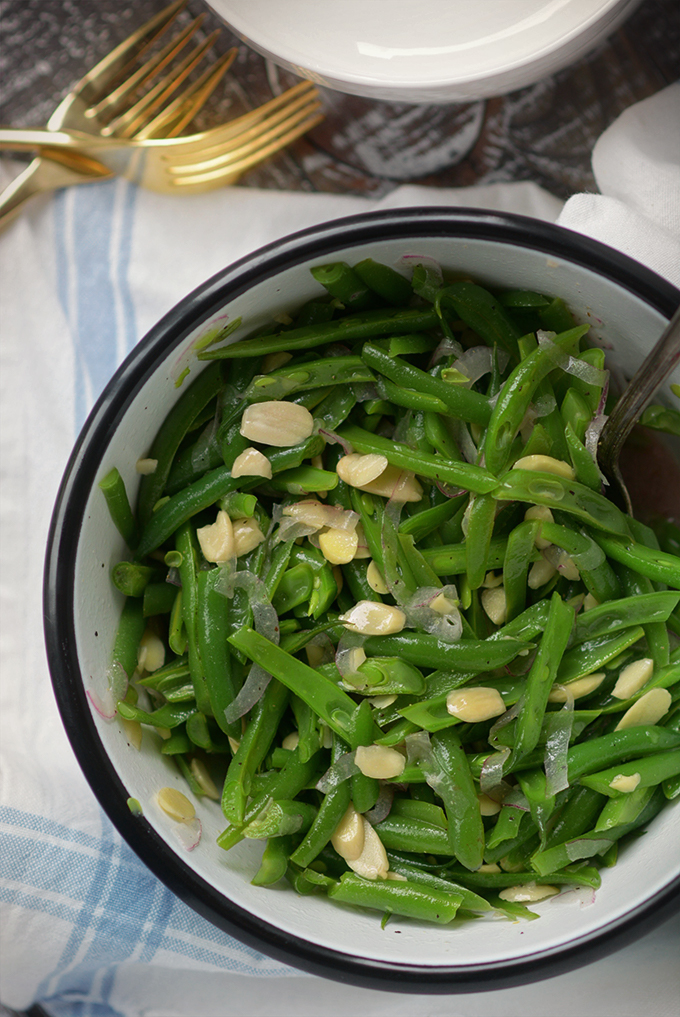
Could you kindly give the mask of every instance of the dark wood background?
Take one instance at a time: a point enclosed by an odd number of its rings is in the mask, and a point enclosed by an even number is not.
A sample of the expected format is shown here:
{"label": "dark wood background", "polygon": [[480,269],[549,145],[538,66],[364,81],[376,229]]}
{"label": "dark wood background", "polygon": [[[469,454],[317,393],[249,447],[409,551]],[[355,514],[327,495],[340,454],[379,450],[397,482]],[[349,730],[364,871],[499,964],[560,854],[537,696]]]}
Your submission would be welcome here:
{"label": "dark wood background", "polygon": [[[381,196],[405,181],[444,187],[532,179],[562,199],[575,192],[594,189],[589,157],[597,136],[628,106],[656,92],[680,76],[680,3],[676,0],[645,0],[627,23],[591,54],[574,65],[531,86],[486,101],[444,105],[413,105],[369,100],[322,89],[325,121],[290,149],[248,173],[241,182],[246,186]],[[0,0],[0,50],[3,71],[0,86],[0,124],[43,126],[60,99],[86,71],[134,29],[166,5],[168,0]],[[238,59],[198,124],[207,127],[256,106],[296,80],[241,43],[225,26],[215,49],[216,55],[239,43]],[[201,0],[190,0],[182,21],[207,9]],[[221,24],[208,9],[204,29],[209,30]]]}

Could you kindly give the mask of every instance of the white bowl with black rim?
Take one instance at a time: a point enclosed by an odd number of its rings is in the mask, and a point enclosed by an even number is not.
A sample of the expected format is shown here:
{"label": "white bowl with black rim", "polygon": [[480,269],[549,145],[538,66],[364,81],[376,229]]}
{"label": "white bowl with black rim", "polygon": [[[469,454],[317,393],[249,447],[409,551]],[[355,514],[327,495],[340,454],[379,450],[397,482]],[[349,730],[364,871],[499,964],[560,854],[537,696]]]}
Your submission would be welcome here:
{"label": "white bowl with black rim", "polygon": [[[628,846],[616,866],[602,871],[602,887],[594,894],[567,893],[535,905],[541,920],[525,923],[482,919],[461,927],[427,925],[394,917],[383,930],[375,913],[348,910],[322,896],[302,897],[282,884],[273,890],[251,886],[262,845],[244,841],[226,854],[215,842],[226,824],[217,803],[203,799],[197,807],[204,833],[199,847],[189,854],[176,837],[175,824],[154,802],[161,786],[184,786],[174,763],[145,738],[140,752],[129,746],[116,722],[107,722],[92,709],[87,692],[102,696],[122,600],[109,581],[110,566],[125,556],[122,541],[112,524],[97,482],[116,465],[133,496],[138,479],[134,466],[179,395],[173,380],[191,355],[192,344],[216,322],[242,317],[244,325],[231,336],[235,341],[283,311],[293,310],[320,291],[308,268],[334,260],[357,262],[366,257],[394,265],[405,254],[428,255],[450,269],[463,270],[482,283],[507,288],[523,288],[563,297],[580,320],[592,322],[593,331],[625,373],[630,373],[645,355],[680,302],[680,292],[649,270],[607,247],[559,227],[523,217],[476,210],[430,208],[379,212],[337,220],[282,239],[227,267],[186,297],[142,339],[108,384],[84,426],[66,470],[55,507],[47,548],[44,601],[47,650],[55,693],[68,736],[85,775],[106,813],[138,856],[174,892],[201,915],[249,945],[303,970],[359,985],[414,992],[465,992],[504,987],[552,976],[590,962],[629,943],[680,908],[680,809],[675,801],[655,819],[647,833]],[[141,802],[143,816],[130,813],[128,798]]]}

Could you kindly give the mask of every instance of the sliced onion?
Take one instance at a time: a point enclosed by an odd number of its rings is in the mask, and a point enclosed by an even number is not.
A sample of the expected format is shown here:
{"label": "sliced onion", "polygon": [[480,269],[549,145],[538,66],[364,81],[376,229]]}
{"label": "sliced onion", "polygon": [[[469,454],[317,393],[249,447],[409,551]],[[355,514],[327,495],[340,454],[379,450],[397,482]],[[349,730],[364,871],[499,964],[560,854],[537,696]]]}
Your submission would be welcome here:
{"label": "sliced onion", "polygon": [[438,276],[439,285],[443,285],[443,273],[440,264],[431,256],[423,254],[403,254],[396,263],[396,267],[415,268],[419,263],[428,268]]}
{"label": "sliced onion", "polygon": [[398,554],[397,555],[399,525],[403,504],[391,497],[384,508],[382,528],[381,532],[383,556],[383,577],[388,590],[399,606],[403,606],[407,597],[407,592],[404,582],[399,573],[397,566]]}
{"label": "sliced onion", "polygon": [[188,851],[193,851],[200,843],[202,835],[202,825],[199,817],[195,817],[190,821],[177,824],[174,828],[175,834],[181,845]]}
{"label": "sliced onion", "polygon": [[197,472],[209,469],[209,453],[211,445],[214,443],[218,425],[218,411],[204,429],[198,439],[195,443],[192,451],[191,462],[193,469]]}
{"label": "sliced onion", "polygon": [[572,732],[574,709],[574,697],[567,684],[559,687],[564,689],[566,694],[566,701],[560,710],[549,714],[548,725],[548,735],[545,749],[544,762],[546,778],[546,797],[551,796],[569,787],[567,755]]}
{"label": "sliced onion", "polygon": [[484,762],[480,776],[480,791],[495,800],[500,801],[505,795],[508,785],[503,779],[503,772],[505,764],[511,753],[511,748],[505,747],[498,751],[490,754]]}
{"label": "sliced onion", "polygon": [[371,825],[376,825],[383,821],[390,813],[394,799],[395,793],[395,789],[394,785],[385,782],[380,785],[379,794],[374,807],[363,814]]}
{"label": "sliced onion", "polygon": [[262,697],[273,676],[257,664],[253,664],[243,685],[234,699],[224,710],[224,716],[227,724],[231,724],[247,714]]}
{"label": "sliced onion", "polygon": [[454,339],[448,337],[444,337],[433,352],[430,362],[430,367],[435,366],[442,358],[450,356],[461,357],[464,352],[462,345]]}
{"label": "sliced onion", "polygon": [[559,902],[578,903],[580,909],[585,909],[595,903],[596,897],[595,889],[589,886],[572,886],[556,895],[551,898],[551,903]]}
{"label": "sliced onion", "polygon": [[358,403],[361,403],[379,399],[379,394],[375,385],[369,382],[354,384],[352,387]]}
{"label": "sliced onion", "polygon": [[412,765],[420,763],[424,763],[426,768],[432,768],[434,761],[433,753],[429,732],[422,730],[413,734],[406,736],[404,742],[407,753],[407,761],[408,765]]}
{"label": "sliced onion", "polygon": [[[450,585],[445,587],[421,587],[407,600],[404,608],[410,625],[435,636],[445,643],[454,643],[459,641],[462,635],[463,626],[461,614],[458,608],[458,594],[455,586]],[[432,600],[442,595],[452,603],[452,610],[444,615],[431,607]]]}
{"label": "sliced onion", "polygon": [[106,691],[103,697],[100,697],[95,691],[87,689],[86,694],[96,712],[104,719],[108,721],[113,720],[117,713],[116,703],[110,690]]}
{"label": "sliced onion", "polygon": [[604,386],[608,380],[609,372],[598,368],[574,357],[559,349],[553,341],[557,333],[538,330],[536,336],[540,347],[549,348],[551,355],[559,367],[567,373],[582,380],[589,385]]}
{"label": "sliced onion", "polygon": [[455,488],[445,483],[435,479],[435,485],[446,498],[455,498],[467,493],[467,489],[463,488]]}
{"label": "sliced onion", "polygon": [[465,460],[470,463],[477,464],[478,454],[478,450],[473,441],[467,426],[464,421],[457,419],[451,419],[451,429],[455,440]]}
{"label": "sliced onion", "polygon": [[301,538],[310,536],[318,531],[319,527],[304,523],[292,517],[285,517],[281,522],[276,533],[275,539],[275,543],[288,542],[296,541]]}
{"label": "sliced onion", "polygon": [[336,649],[334,659],[339,672],[343,679],[348,679],[357,674],[356,669],[352,663],[352,659],[355,655],[354,651],[359,650],[363,647],[367,637],[359,633],[346,629],[341,636]]}
{"label": "sliced onion", "polygon": [[323,775],[315,785],[316,789],[325,794],[355,774],[361,772],[354,759],[354,751],[350,751],[339,757]]}
{"label": "sliced onion", "polygon": [[[451,369],[457,371],[469,380],[464,384],[469,387],[486,374],[492,370],[494,352],[492,348],[487,346],[470,347],[451,365]],[[506,353],[506,365],[509,358]]]}
{"label": "sliced onion", "polygon": [[329,444],[340,444],[345,455],[353,454],[354,449],[350,442],[335,432],[329,429],[323,427],[319,427],[318,432]]}

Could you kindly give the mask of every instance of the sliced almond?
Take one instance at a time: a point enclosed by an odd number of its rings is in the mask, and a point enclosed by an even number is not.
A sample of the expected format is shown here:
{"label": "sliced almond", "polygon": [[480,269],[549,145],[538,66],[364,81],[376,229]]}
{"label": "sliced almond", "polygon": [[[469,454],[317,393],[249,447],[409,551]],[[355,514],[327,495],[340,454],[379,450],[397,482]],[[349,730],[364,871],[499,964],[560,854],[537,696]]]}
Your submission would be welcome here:
{"label": "sliced almond", "polygon": [[217,563],[223,563],[234,557],[234,535],[232,522],[226,510],[219,510],[217,515],[215,523],[196,529],[197,536],[201,550],[206,561]]}
{"label": "sliced almond", "polygon": [[233,525],[234,554],[238,557],[247,554],[264,541],[265,538],[255,517],[248,517],[234,520]]}
{"label": "sliced almond", "polygon": [[388,465],[387,458],[380,454],[369,454],[351,453],[342,457],[337,464],[336,471],[340,479],[351,486],[359,488],[375,480],[384,472]]}
{"label": "sliced almond", "polygon": [[347,863],[352,870],[367,879],[373,880],[386,878],[389,870],[389,863],[385,849],[377,833],[368,821],[362,816],[364,835],[364,844],[360,855],[355,859],[351,860],[346,858]]}
{"label": "sliced almond", "polygon": [[265,356],[260,367],[260,374],[267,374],[283,366],[291,360],[293,355],[289,352],[285,351],[279,351]]}
{"label": "sliced almond", "polygon": [[150,475],[156,472],[159,460],[150,458],[139,458],[136,463],[136,472],[141,475]]}
{"label": "sliced almond", "polygon": [[575,474],[572,466],[564,461],[556,459],[550,456],[542,455],[530,455],[518,459],[513,465],[513,469],[522,469],[550,473],[571,480],[575,480]]}
{"label": "sliced almond", "polygon": [[480,810],[482,816],[489,816],[496,815],[501,809],[501,803],[491,798],[487,795],[482,793],[478,795]]}
{"label": "sliced almond", "polygon": [[278,447],[293,447],[312,435],[314,428],[313,416],[305,407],[292,402],[272,400],[265,402],[252,404],[245,409],[241,421],[240,433],[249,440],[262,444]]}
{"label": "sliced almond", "polygon": [[358,813],[351,802],[331,836],[331,843],[333,847],[342,858],[349,862],[359,858],[363,850],[365,837],[365,833],[363,817]]}
{"label": "sliced almond", "polygon": [[366,635],[385,635],[397,633],[403,630],[406,623],[406,615],[399,608],[373,601],[360,601],[346,613],[339,616],[339,620],[351,631]]}
{"label": "sliced almond", "polygon": [[389,464],[382,474],[375,480],[361,486],[361,490],[390,499],[397,503],[417,502],[421,500],[423,495],[423,490],[414,473],[405,470],[401,470]]}
{"label": "sliced almond", "polygon": [[552,703],[566,703],[570,695],[574,700],[584,697],[597,689],[605,678],[605,672],[599,672],[584,676],[565,685],[553,684],[547,700]]}
{"label": "sliced almond", "polygon": [[319,536],[319,547],[326,560],[333,565],[345,564],[353,560],[358,546],[358,537],[356,530],[350,531],[334,528],[323,531]]}
{"label": "sliced almond", "polygon": [[404,756],[395,749],[385,746],[375,744],[367,746],[359,746],[355,752],[355,762],[363,774],[366,776],[384,780],[390,779],[400,776],[404,769],[406,761]]}
{"label": "sliced almond", "polygon": [[231,475],[234,479],[243,476],[258,476],[268,479],[272,479],[272,468],[269,459],[261,452],[253,447],[249,447],[234,460],[231,471]]}
{"label": "sliced almond", "polygon": [[506,710],[505,704],[497,689],[486,687],[468,687],[455,690],[449,693],[446,701],[448,713],[467,723],[478,723],[503,714]]}
{"label": "sliced almond", "polygon": [[538,589],[550,580],[555,574],[557,570],[552,564],[542,557],[539,561],[534,562],[528,574],[527,585],[532,589]]}
{"label": "sliced almond", "polygon": [[617,792],[626,794],[631,793],[637,788],[641,780],[641,774],[637,772],[631,775],[617,774],[609,783],[609,787],[613,790]]}
{"label": "sliced almond", "polygon": [[165,661],[165,646],[163,642],[151,629],[147,628],[142,637],[138,649],[138,667],[140,671],[144,670],[151,673],[162,667]]}
{"label": "sliced almond", "polygon": [[157,801],[162,810],[172,818],[178,822],[190,822],[195,816],[195,808],[191,801],[181,792],[175,788],[169,787],[162,787],[157,794]]}
{"label": "sliced almond", "polygon": [[375,562],[372,560],[368,563],[366,576],[369,587],[375,592],[381,595],[389,594],[389,590],[380,571]]}
{"label": "sliced almond", "polygon": [[559,889],[551,885],[542,885],[531,882],[523,885],[505,888],[499,892],[499,897],[503,900],[510,902],[523,903],[534,903],[558,894]]}
{"label": "sliced almond", "polygon": [[500,626],[505,623],[507,615],[507,603],[505,590],[503,586],[498,587],[483,589],[481,596],[482,607],[489,618],[494,624]]}
{"label": "sliced almond", "polygon": [[220,792],[214,782],[204,762],[197,757],[191,758],[190,769],[195,779],[205,795],[212,800],[219,801],[221,797]]}

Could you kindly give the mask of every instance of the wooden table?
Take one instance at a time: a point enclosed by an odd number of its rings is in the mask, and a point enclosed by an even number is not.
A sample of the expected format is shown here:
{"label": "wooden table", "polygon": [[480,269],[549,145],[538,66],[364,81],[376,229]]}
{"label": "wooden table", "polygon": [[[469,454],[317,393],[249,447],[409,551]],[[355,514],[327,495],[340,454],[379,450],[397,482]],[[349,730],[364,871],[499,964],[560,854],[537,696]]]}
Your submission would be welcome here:
{"label": "wooden table", "polygon": [[[680,74],[680,4],[675,0],[645,0],[624,26],[594,52],[571,67],[526,88],[485,101],[444,105],[407,105],[369,100],[322,89],[325,121],[291,148],[248,174],[241,180],[245,186],[382,196],[404,181],[451,187],[516,180],[533,180],[558,197],[594,188],[589,156],[596,138],[625,108],[665,87]],[[167,0],[139,0],[124,5],[120,0],[2,0],[0,7],[0,46],[6,66],[0,89],[0,122],[18,126],[43,125],[62,97],[85,72],[134,29],[167,4]],[[261,57],[223,28],[215,53],[239,43],[239,55],[230,73],[199,124],[207,127],[252,108],[297,80]],[[201,0],[190,0],[182,21],[207,9]],[[207,31],[221,24],[208,9],[204,26]]]}

